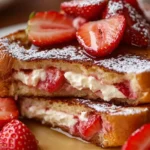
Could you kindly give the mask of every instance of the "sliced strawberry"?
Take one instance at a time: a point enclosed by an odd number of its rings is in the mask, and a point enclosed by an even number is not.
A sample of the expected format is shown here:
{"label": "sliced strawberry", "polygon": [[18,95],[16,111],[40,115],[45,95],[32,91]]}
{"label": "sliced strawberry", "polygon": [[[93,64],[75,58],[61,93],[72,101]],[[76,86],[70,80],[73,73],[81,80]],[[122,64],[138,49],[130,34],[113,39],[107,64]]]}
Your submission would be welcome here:
{"label": "sliced strawberry", "polygon": [[123,39],[124,42],[130,45],[132,45],[140,47],[146,47],[149,45],[150,37],[150,26],[146,21],[146,20],[142,14],[141,14],[134,8],[128,3],[124,1],[120,0],[110,0],[107,7],[105,11],[104,10],[103,18],[108,18],[113,16],[117,14],[121,14],[125,16],[127,24],[127,25]]}
{"label": "sliced strawberry", "polygon": [[73,19],[70,18],[65,15],[59,13],[54,11],[51,11],[47,12],[39,12],[35,14],[35,16],[30,19],[28,23],[28,35],[29,41],[30,39],[32,43],[38,46],[43,47],[49,46],[53,44],[57,44],[69,41],[75,38],[75,29],[73,26]]}
{"label": "sliced strawberry", "polygon": [[13,119],[17,119],[19,114],[18,111],[15,101],[11,98],[0,98],[0,128],[2,128],[5,124],[9,122]]}
{"label": "sliced strawberry", "polygon": [[84,48],[89,55],[96,57],[100,57],[105,56],[109,54],[117,47],[121,40],[125,29],[125,20],[124,16],[120,15],[117,15],[108,19],[93,22],[89,22],[80,27],[76,34],[79,42]]}
{"label": "sliced strawberry", "polygon": [[124,5],[124,14],[126,18],[127,22],[127,28],[124,35],[123,41],[127,43],[128,44],[134,45],[140,47],[147,47],[149,46],[150,38],[150,25],[147,23],[145,18],[143,17],[145,16],[140,15],[133,7],[126,3]]}
{"label": "sliced strawberry", "polygon": [[123,15],[123,13],[124,5],[122,0],[109,0],[108,4],[103,13],[103,18],[106,19],[112,17],[112,16],[120,14]]}
{"label": "sliced strawberry", "polygon": [[137,0],[123,0],[128,3],[133,7],[140,13],[142,13],[142,12],[140,8]]}
{"label": "sliced strawberry", "polygon": [[46,79],[43,81],[39,81],[38,86],[37,84],[37,88],[42,89],[40,90],[44,90],[50,92],[54,92],[60,89],[64,82],[65,81],[64,74],[63,72],[55,68],[48,68],[46,71]]}
{"label": "sliced strawberry", "polygon": [[150,150],[150,124],[147,124],[141,127],[141,128],[137,130],[133,133],[132,134],[129,138],[128,140],[122,148],[122,150]]}
{"label": "sliced strawberry", "polygon": [[73,23],[73,27],[74,25],[75,29],[80,29],[78,28],[87,22],[87,20],[81,17],[76,17],[75,19],[74,17]]}
{"label": "sliced strawberry", "polygon": [[83,121],[79,122],[78,129],[79,133],[81,136],[83,138],[87,140],[91,139],[96,133],[100,132],[101,126],[101,119],[99,115],[95,114],[93,115],[91,115],[89,116],[87,121]]}
{"label": "sliced strawberry", "polygon": [[87,0],[72,0],[74,1],[65,2],[61,3],[61,8],[66,14],[76,17],[82,17],[88,20],[92,20],[98,18],[102,12],[103,9],[106,5],[108,0],[93,0],[95,1]]}
{"label": "sliced strawberry", "polygon": [[1,131],[0,134],[0,150],[38,150],[38,143],[34,136],[31,132],[23,123],[18,120],[12,120],[12,121],[5,125]]}
{"label": "sliced strawberry", "polygon": [[130,96],[130,92],[129,83],[127,82],[123,82],[115,84],[116,88],[120,91],[127,97],[129,98]]}

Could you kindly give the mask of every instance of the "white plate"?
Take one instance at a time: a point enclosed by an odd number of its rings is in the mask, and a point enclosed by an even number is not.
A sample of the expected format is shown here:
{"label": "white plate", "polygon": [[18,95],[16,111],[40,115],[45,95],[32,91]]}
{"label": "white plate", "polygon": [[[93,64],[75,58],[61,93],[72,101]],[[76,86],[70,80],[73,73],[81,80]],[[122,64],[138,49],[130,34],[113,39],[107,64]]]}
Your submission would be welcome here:
{"label": "white plate", "polygon": [[25,29],[27,25],[25,24],[27,23],[23,23],[21,24],[13,25],[8,27],[2,28],[0,28],[0,37],[2,37],[9,34],[21,29]]}

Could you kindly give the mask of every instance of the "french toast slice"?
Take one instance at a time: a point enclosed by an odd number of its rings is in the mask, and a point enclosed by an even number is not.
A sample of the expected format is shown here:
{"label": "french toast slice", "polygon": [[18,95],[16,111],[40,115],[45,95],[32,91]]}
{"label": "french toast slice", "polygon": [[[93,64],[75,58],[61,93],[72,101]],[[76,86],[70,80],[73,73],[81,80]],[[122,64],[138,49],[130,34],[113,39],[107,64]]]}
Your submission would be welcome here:
{"label": "french toast slice", "polygon": [[48,98],[44,98],[22,97],[19,101],[19,106],[21,115],[26,118],[33,119],[40,121],[42,124],[50,126],[54,128],[58,128],[65,131],[74,136],[79,137],[87,141],[102,147],[115,147],[123,145],[130,135],[134,131],[140,127],[144,124],[150,121],[149,112],[150,114],[150,108],[149,110],[150,105],[139,106],[135,107],[128,107],[118,106],[102,102],[87,100],[89,99],[67,98],[54,98],[56,99]]}
{"label": "french toast slice", "polygon": [[[60,96],[69,97],[82,97],[92,99],[102,99],[105,101],[113,101],[121,103],[127,103],[131,105],[136,105],[140,103],[150,103],[150,60],[149,62],[150,54],[150,48],[145,49],[132,47],[121,45],[109,56],[98,60],[89,57],[85,53],[82,47],[75,41],[70,42],[70,43],[55,45],[53,47],[45,48],[40,48],[35,46],[30,43],[26,34],[24,30],[12,34],[0,39],[0,64],[1,62],[0,71],[0,97],[11,96],[19,96],[62,97]],[[47,70],[50,71],[50,75],[48,76]],[[50,82],[47,86],[46,82]]]}

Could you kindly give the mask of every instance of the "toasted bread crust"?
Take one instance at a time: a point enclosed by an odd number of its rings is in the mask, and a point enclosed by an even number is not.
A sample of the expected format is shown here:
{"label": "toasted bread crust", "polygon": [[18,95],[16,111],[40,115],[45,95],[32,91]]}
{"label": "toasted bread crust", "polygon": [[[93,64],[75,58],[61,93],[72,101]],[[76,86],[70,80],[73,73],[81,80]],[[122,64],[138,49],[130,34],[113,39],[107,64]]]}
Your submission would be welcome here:
{"label": "toasted bread crust", "polygon": [[[115,147],[123,145],[124,143],[133,131],[140,127],[144,124],[149,122],[150,120],[149,114],[150,112],[149,107],[150,109],[150,105],[138,107],[130,107],[116,106],[111,104],[101,103],[96,101],[91,102],[90,100],[65,98],[63,99],[59,98],[55,99],[34,98],[30,97],[32,98],[20,98],[20,109],[22,116],[32,119],[35,119],[40,121],[41,122],[45,122],[46,125],[49,125],[54,127],[58,127],[65,131],[69,132],[69,129],[59,124],[59,120],[54,122],[56,123],[55,124],[50,121],[52,120],[44,120],[45,116],[44,117],[43,112],[40,116],[38,112],[42,111],[42,113],[44,109],[49,110],[54,110],[60,112],[64,112],[68,114],[71,114],[76,115],[81,113],[82,112],[88,112],[88,113],[92,112],[96,113],[100,115],[102,120],[102,127],[101,131],[90,139],[90,142],[103,147]],[[37,111],[33,112],[31,111],[35,107]],[[42,107],[45,106],[44,108]]]}
{"label": "toasted bread crust", "polygon": [[[113,84],[117,80],[123,81],[124,79],[131,80],[129,81],[136,80],[132,85],[132,89],[137,89],[136,93],[138,94],[136,100],[127,100],[129,99],[122,100],[116,99],[116,101],[120,102],[124,101],[130,104],[135,105],[141,103],[150,103],[150,82],[149,78],[150,74],[150,60],[149,62],[150,54],[150,47],[146,50],[137,48],[124,46],[120,46],[114,53],[105,59],[95,60],[85,55],[82,49],[76,42],[64,45],[54,46],[54,48],[44,49],[43,50],[30,44],[28,40],[24,30],[14,33],[9,35],[1,39],[0,40],[0,63],[2,64],[0,67],[0,79],[2,80],[7,77],[11,74],[12,70],[29,69],[45,68],[50,67],[55,67],[64,71],[69,70],[78,73],[90,75],[88,74],[101,74],[103,81],[107,83],[109,80]],[[12,93],[11,97],[12,95],[17,93],[14,91],[21,91],[21,93],[18,92],[17,95],[32,96],[32,95],[37,96],[42,96],[38,90],[30,90],[30,87],[26,87],[19,83],[14,86],[8,87],[8,93]],[[68,91],[64,94],[63,90],[63,94],[59,93],[51,94],[45,94],[51,97],[51,95],[56,96],[63,96],[63,95],[67,96],[84,97],[88,97],[93,99],[93,95],[91,98],[87,93],[83,92],[81,95],[79,90],[74,92],[76,93],[69,95]],[[28,95],[25,94],[23,88],[29,91]],[[3,94],[2,96],[9,96]],[[31,92],[34,91],[34,93]]]}

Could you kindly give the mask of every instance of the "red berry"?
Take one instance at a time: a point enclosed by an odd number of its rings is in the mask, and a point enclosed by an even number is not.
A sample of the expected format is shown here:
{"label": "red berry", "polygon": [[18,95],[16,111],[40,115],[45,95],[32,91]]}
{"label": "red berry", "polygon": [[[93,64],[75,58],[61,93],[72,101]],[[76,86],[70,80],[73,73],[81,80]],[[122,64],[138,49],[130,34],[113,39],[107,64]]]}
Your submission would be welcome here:
{"label": "red berry", "polygon": [[116,88],[120,91],[127,97],[129,98],[130,96],[130,92],[129,83],[127,82],[121,82],[123,83],[119,83],[115,84]]}
{"label": "red berry", "polygon": [[128,140],[122,148],[122,150],[150,150],[150,124],[147,124],[141,127],[141,128],[137,130],[133,133],[132,134],[129,138]]}
{"label": "red berry", "polygon": [[150,26],[146,21],[146,20],[142,14],[141,14],[133,7],[128,3],[126,1],[118,0],[110,0],[107,7],[106,8],[103,15],[103,18],[108,18],[113,16],[117,14],[125,15],[123,16],[125,17],[127,24],[126,29],[123,37],[123,41],[128,44],[140,47],[146,47],[149,45],[150,39]]}
{"label": "red berry", "polygon": [[106,5],[108,0],[75,0],[67,2],[65,2],[61,3],[61,8],[66,14],[76,17],[82,17],[88,20],[92,20],[98,18],[100,15],[103,9]]}
{"label": "red berry", "polygon": [[103,13],[103,18],[106,19],[111,17],[115,15],[119,15],[117,14],[123,15],[123,13],[124,5],[122,0],[109,0],[108,4]]}
{"label": "red berry", "polygon": [[87,121],[80,121],[77,128],[79,133],[81,137],[87,140],[91,139],[94,135],[100,131],[101,127],[101,119],[99,115],[95,114],[91,115],[90,114]]}
{"label": "red berry", "polygon": [[37,86],[39,89],[44,90],[50,92],[54,92],[60,89],[64,82],[65,81],[64,74],[63,72],[55,68],[48,68],[46,71],[46,79],[43,81],[39,81],[38,85]]}
{"label": "red berry", "polygon": [[140,13],[142,13],[142,12],[140,8],[137,0],[123,0],[128,3],[133,7]]}
{"label": "red berry", "polygon": [[134,45],[140,47],[148,47],[150,40],[150,26],[146,21],[146,20],[143,15],[139,14],[133,7],[126,3],[124,5],[124,14],[126,18],[127,22],[127,26],[124,36],[123,41],[127,43],[128,44]]}
{"label": "red berry", "polygon": [[36,45],[42,47],[46,47],[55,44],[64,43],[62,42],[67,42],[75,38],[75,29],[73,26],[73,19],[70,18],[65,15],[59,13],[54,11],[50,11],[48,12],[39,12],[35,14],[35,16],[30,19],[28,23],[28,37],[31,42]]}
{"label": "red berry", "polygon": [[81,17],[76,17],[75,19],[74,17],[73,23],[73,27],[74,25],[75,29],[80,29],[78,28],[87,22],[86,19],[85,19]]}
{"label": "red berry", "polygon": [[12,121],[5,125],[1,131],[0,134],[0,150],[38,150],[38,146],[37,143],[38,143],[34,136],[31,132],[23,123],[18,120],[12,120]]}
{"label": "red berry", "polygon": [[122,38],[125,28],[126,23],[125,20],[124,16],[120,15],[115,15],[117,16],[111,17],[111,18],[98,21],[85,23],[83,26],[81,26],[77,32],[77,38],[79,42],[84,48],[87,53],[92,56],[96,57],[100,57],[105,56],[111,53],[119,44]]}
{"label": "red berry", "polygon": [[15,101],[11,98],[0,98],[0,128],[2,128],[5,124],[9,122],[13,119],[17,119],[19,114],[18,111]]}

